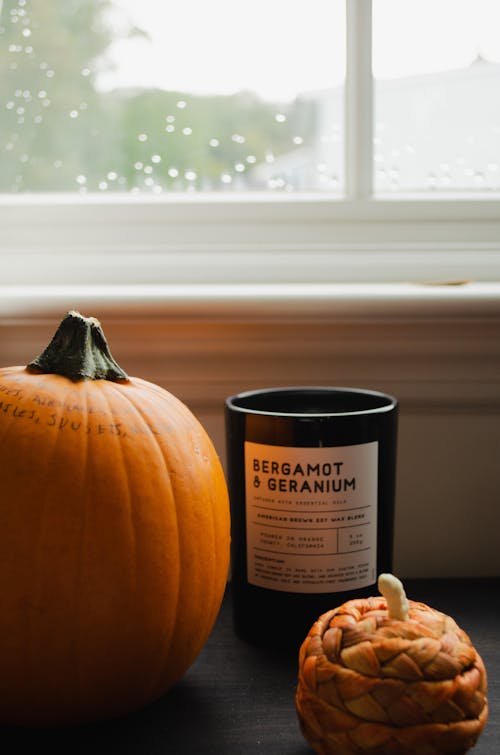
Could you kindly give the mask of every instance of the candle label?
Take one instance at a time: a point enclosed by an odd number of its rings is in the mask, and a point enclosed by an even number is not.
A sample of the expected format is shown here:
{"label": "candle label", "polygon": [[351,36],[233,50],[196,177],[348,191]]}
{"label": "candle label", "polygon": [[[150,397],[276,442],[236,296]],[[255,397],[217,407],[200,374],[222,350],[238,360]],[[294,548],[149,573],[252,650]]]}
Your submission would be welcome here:
{"label": "candle label", "polygon": [[376,582],[377,527],[378,442],[373,442],[348,446],[307,448],[278,446],[245,442],[246,529],[247,541],[247,579],[252,585],[281,591],[307,593],[346,591],[367,586]]}

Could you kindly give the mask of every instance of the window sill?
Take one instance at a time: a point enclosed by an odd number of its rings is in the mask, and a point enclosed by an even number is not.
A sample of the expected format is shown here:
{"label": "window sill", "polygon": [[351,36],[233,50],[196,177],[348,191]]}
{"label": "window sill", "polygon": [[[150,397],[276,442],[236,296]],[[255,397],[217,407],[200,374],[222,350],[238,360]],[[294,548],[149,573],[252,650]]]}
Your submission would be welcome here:
{"label": "window sill", "polygon": [[246,282],[257,284],[420,282],[456,279],[494,281],[500,278],[500,213],[498,201],[494,196],[455,199],[343,200],[329,196],[310,195],[287,197],[266,194],[262,196],[175,196],[152,199],[116,195],[93,197],[56,195],[0,197],[0,251],[3,284],[50,285],[95,284],[235,284]]}
{"label": "window sill", "polygon": [[72,308],[91,309],[112,313],[114,317],[123,317],[157,315],[195,317],[264,319],[277,316],[285,319],[320,318],[334,321],[345,320],[361,321],[411,319],[421,320],[456,319],[500,319],[500,282],[451,281],[442,283],[414,284],[410,283],[274,284],[80,285],[0,285],[0,318],[4,319],[57,314]]}

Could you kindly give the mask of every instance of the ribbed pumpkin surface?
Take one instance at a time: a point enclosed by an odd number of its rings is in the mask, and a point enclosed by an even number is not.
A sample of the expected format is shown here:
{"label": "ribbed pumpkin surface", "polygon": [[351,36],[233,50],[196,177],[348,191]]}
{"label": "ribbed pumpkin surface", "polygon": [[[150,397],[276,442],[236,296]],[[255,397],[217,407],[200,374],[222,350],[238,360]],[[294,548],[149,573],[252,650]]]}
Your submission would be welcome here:
{"label": "ribbed pumpkin surface", "polygon": [[155,699],[180,678],[206,641],[219,609],[226,582],[229,556],[229,509],[224,474],[211,442],[196,418],[181,402],[160,387],[134,377],[125,383],[96,380],[73,381],[59,375],[32,374],[18,367],[0,369],[0,723],[41,725],[79,722],[121,714]]}
{"label": "ribbed pumpkin surface", "polygon": [[460,629],[452,618],[421,603],[411,601],[408,619],[404,621],[389,618],[385,597],[349,601],[320,617],[301,646],[299,661],[299,681],[296,698],[297,710],[303,734],[320,755],[440,755],[444,753],[464,753],[474,745],[487,720],[486,675],[483,663],[465,632]]}

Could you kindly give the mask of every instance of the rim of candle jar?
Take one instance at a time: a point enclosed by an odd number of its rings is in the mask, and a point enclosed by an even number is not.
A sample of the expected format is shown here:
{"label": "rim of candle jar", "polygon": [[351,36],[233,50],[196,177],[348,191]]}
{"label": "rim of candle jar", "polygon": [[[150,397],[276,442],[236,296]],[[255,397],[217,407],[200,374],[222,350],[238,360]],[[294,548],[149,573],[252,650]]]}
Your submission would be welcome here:
{"label": "rim of candle jar", "polygon": [[[246,414],[295,418],[305,417],[310,418],[322,418],[348,416],[360,416],[389,413],[398,407],[398,401],[394,396],[380,391],[358,388],[338,386],[287,386],[252,390],[238,393],[227,398],[225,403],[229,410]],[[303,408],[305,398],[326,402],[330,401],[332,408],[328,409],[317,409],[302,410],[292,408],[291,404],[295,399],[298,403],[301,399]],[[280,408],[271,408],[272,403],[275,407],[281,403]],[[291,408],[285,408],[288,401]],[[338,408],[333,408],[334,401]],[[341,401],[345,404],[341,408]]]}

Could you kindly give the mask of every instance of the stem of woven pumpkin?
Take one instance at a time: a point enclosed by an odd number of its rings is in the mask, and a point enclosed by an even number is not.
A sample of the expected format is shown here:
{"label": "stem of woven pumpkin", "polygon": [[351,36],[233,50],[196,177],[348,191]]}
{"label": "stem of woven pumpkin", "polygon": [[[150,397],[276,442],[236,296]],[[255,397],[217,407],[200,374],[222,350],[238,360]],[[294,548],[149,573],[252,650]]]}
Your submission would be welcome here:
{"label": "stem of woven pumpkin", "polygon": [[378,580],[378,587],[380,592],[386,600],[388,610],[389,618],[405,621],[408,617],[409,605],[403,586],[400,580],[391,574],[380,574]]}

